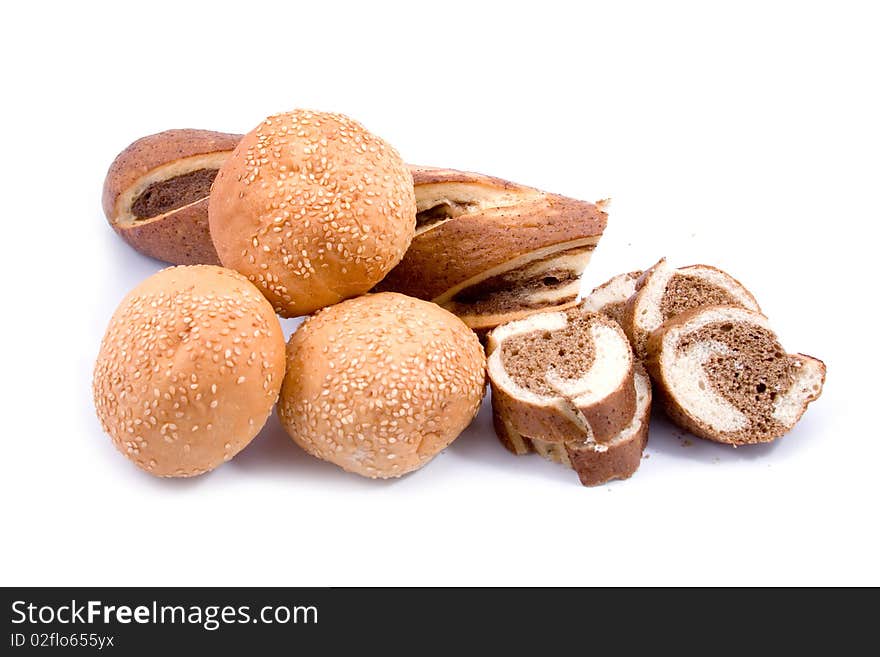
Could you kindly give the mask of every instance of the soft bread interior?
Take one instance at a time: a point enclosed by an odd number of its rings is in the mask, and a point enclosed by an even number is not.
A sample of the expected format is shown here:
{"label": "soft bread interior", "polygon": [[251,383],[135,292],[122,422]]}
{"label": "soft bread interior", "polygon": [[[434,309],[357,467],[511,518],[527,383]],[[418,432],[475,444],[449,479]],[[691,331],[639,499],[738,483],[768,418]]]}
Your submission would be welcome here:
{"label": "soft bread interior", "polygon": [[562,374],[553,363],[547,370],[546,379],[547,383],[562,396],[569,398],[578,406],[587,406],[595,403],[611,394],[620,387],[631,368],[631,350],[626,341],[621,338],[618,332],[603,324],[592,324],[590,328],[591,341],[596,355],[592,366],[581,376],[571,377]]}
{"label": "soft bread interior", "polygon": [[704,341],[692,344],[668,360],[665,368],[670,384],[670,391],[688,412],[710,425],[718,431],[731,432],[747,429],[749,422],[747,416],[716,391],[708,377],[705,367],[710,358],[720,355],[727,355],[731,352],[725,344],[714,341]]}
{"label": "soft bread interior", "polygon": [[822,362],[809,356],[799,354],[794,358],[795,379],[791,387],[777,398],[773,412],[773,418],[784,425],[791,426],[797,422],[806,404],[816,399],[821,392],[823,386],[825,374],[825,368]]}
{"label": "soft bread interior", "polygon": [[[633,322],[646,335],[658,328],[665,320],[686,310],[705,305],[737,305],[759,312],[760,310],[750,293],[733,278],[721,271],[702,265],[695,265],[679,269],[673,268],[663,259],[647,273],[634,310]],[[678,297],[672,304],[667,295],[674,295]]]}
{"label": "soft bread interior", "polygon": [[[149,217],[138,217],[133,210],[134,203],[150,187],[172,179],[203,170],[218,170],[228,157],[231,151],[221,151],[212,153],[183,158],[153,169],[136,180],[134,184],[122,192],[116,199],[115,214],[115,223],[120,226],[139,225],[159,220],[169,212],[162,212]],[[184,205],[173,207],[175,211],[192,204],[199,202],[200,198]]]}
{"label": "soft bread interior", "polygon": [[495,326],[512,317],[521,316],[524,310],[531,311],[575,301],[579,292],[581,275],[588,264],[599,238],[593,236],[552,245],[533,251],[489,269],[458,284],[432,300],[457,315],[473,329]]}
{"label": "soft bread interior", "polygon": [[476,214],[488,208],[508,207],[532,198],[536,198],[542,195],[540,191],[526,188],[502,189],[483,183],[471,182],[446,181],[424,184],[415,184],[415,190],[417,209],[417,222],[416,235],[433,228],[450,219],[466,214]]}
{"label": "soft bread interior", "polygon": [[818,396],[824,376],[824,364],[810,357],[789,355],[779,344],[763,315],[746,309],[720,305],[696,312],[681,325],[673,325],[662,335],[659,361],[668,397],[691,417],[717,434],[728,434],[731,442],[762,442],[783,434],[794,425],[808,403]]}
{"label": "soft bread interior", "polygon": [[489,334],[487,350],[488,357],[487,363],[489,375],[494,384],[524,403],[539,406],[546,406],[555,405],[555,395],[538,394],[525,387],[518,385],[509,375],[502,361],[502,344],[511,337],[536,332],[551,332],[564,328],[567,324],[567,317],[564,311],[548,313],[537,313],[523,319],[505,324],[495,329]]}
{"label": "soft bread interior", "polygon": [[584,310],[592,312],[600,312],[607,315],[619,323],[621,322],[625,303],[635,291],[636,282],[643,272],[621,273],[596,289],[582,301],[581,306]]}
{"label": "soft bread interior", "polygon": [[566,312],[541,313],[501,326],[490,335],[489,373],[494,384],[509,395],[524,403],[536,406],[557,408],[581,428],[585,436],[592,437],[592,430],[579,408],[587,407],[605,399],[624,385],[632,369],[632,352],[620,329],[601,316],[575,309]]}

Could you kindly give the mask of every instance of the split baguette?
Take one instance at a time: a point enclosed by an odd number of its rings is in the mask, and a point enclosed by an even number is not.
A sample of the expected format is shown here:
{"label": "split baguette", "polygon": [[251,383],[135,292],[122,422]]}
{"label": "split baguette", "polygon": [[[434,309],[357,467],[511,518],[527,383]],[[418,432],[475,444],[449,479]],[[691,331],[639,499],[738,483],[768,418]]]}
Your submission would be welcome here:
{"label": "split baguette", "polygon": [[447,169],[411,166],[418,210],[415,237],[403,259],[378,286],[378,290],[395,291],[435,302],[458,316],[473,329],[483,331],[540,310],[560,309],[576,305],[581,276],[606,226],[607,218],[603,201],[595,204],[569,198],[484,175]]}

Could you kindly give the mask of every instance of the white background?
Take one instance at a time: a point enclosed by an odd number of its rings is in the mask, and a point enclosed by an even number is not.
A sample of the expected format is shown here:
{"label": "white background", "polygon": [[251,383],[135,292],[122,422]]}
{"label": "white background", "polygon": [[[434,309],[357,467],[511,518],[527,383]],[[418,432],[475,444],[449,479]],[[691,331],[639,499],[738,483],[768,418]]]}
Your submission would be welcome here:
{"label": "white background", "polygon": [[[880,129],[878,21],[869,3],[608,3],[603,9],[565,3],[283,3],[274,6],[250,0],[242,3],[4,4],[0,18],[2,73],[3,388],[0,583],[28,585],[799,584],[879,584],[876,286]],[[665,254],[676,265],[704,262],[727,269],[754,291],[786,348],[819,356],[829,365],[826,390],[793,433],[773,445],[733,449],[692,439],[656,417],[646,460],[632,480],[592,489],[581,488],[574,473],[537,457],[512,457],[496,442],[487,407],[459,440],[421,471],[394,482],[368,481],[306,456],[284,435],[275,418],[236,460],[196,480],[159,480],[142,473],[116,452],[93,415],[90,373],[106,323],[126,291],[162,266],[133,251],[108,228],[99,206],[103,177],[115,154],[139,136],[178,126],[247,132],[269,113],[303,106],[348,113],[396,146],[407,161],[480,171],[584,199],[612,198],[609,226],[583,281],[588,289],[617,272],[646,267]]]}

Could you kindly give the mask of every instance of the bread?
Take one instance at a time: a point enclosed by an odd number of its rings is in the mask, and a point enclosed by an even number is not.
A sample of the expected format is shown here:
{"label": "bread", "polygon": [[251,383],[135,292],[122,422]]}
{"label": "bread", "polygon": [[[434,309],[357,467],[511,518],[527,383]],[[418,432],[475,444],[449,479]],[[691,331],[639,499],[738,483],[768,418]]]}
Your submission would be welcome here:
{"label": "bread", "polygon": [[211,185],[218,170],[240,139],[241,135],[190,129],[166,131],[139,139],[122,151],[111,164],[105,180],[102,201],[104,212],[113,229],[134,248],[145,255],[174,264],[220,264],[210,237],[208,225],[208,197]]}
{"label": "bread", "polygon": [[187,266],[168,268],[146,279],[125,297],[114,314],[104,336],[94,370],[93,391],[97,417],[117,448],[139,467],[153,475],[183,477],[201,474],[227,461],[247,445],[265,423],[276,400],[284,372],[284,339],[277,317],[257,289],[238,273],[215,266]]}
{"label": "bread", "polygon": [[411,174],[395,149],[351,119],[340,114],[297,110],[268,118],[244,138],[219,171],[209,201],[209,220],[212,239],[223,264],[242,273],[261,290],[279,314],[286,317],[302,315],[368,291],[399,262],[409,245],[415,229],[416,207]]}
{"label": "bread", "polygon": [[642,275],[643,271],[635,271],[627,273],[619,274],[593,290],[581,303],[581,308],[587,311],[601,313],[622,324],[624,311],[628,299],[634,294],[637,281]]}
{"label": "bread", "polygon": [[692,309],[679,314],[662,324],[647,341],[647,365],[668,415],[679,425],[699,437],[718,442],[739,445],[771,441],[791,431],[810,403],[819,397],[824,383],[825,365],[820,360],[801,354],[787,354],[769,327],[766,318],[758,312],[737,307],[716,305]]}
{"label": "bread", "polygon": [[638,467],[647,438],[651,393],[648,378],[635,361],[629,344],[620,326],[612,319],[579,306],[562,311],[538,313],[497,327],[488,336],[488,370],[492,393],[493,421],[499,439],[512,453],[521,454],[533,451],[574,468],[585,486],[631,476]]}
{"label": "bread", "polygon": [[496,434],[504,445],[515,454],[524,454],[534,451],[546,459],[574,469],[584,486],[600,485],[613,480],[626,479],[632,476],[639,467],[648,440],[652,395],[651,382],[643,366],[637,362],[634,377],[636,396],[636,409],[629,425],[605,443],[563,442],[550,442],[538,439],[531,439],[521,435],[497,412],[493,417]]}
{"label": "bread", "polygon": [[287,370],[278,405],[280,421],[295,442],[309,453],[356,474],[372,478],[397,477],[422,467],[456,438],[471,422],[478,410],[485,391],[485,356],[475,334],[453,315],[434,304],[395,293],[382,293],[363,296],[323,309],[307,319],[291,337],[287,349]]}
{"label": "bread", "polygon": [[728,274],[714,267],[701,264],[675,269],[668,265],[664,258],[643,274],[636,284],[636,290],[626,303],[621,323],[631,342],[637,358],[646,358],[646,344],[651,333],[665,321],[689,309],[718,304],[737,306],[760,312],[760,308],[751,293],[738,281]]}
{"label": "bread", "polygon": [[412,244],[401,262],[381,283],[377,289],[395,291],[435,302],[459,316],[471,328],[482,331],[538,310],[559,309],[574,305],[579,291],[579,280],[605,227],[607,219],[603,203],[591,204],[483,175],[447,169],[412,166],[418,210],[416,231]]}

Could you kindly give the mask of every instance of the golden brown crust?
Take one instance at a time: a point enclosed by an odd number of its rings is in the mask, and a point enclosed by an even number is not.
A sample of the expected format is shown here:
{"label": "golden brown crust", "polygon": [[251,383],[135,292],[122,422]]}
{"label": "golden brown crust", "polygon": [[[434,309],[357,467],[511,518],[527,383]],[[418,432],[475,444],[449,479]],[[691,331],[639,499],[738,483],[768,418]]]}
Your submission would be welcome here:
{"label": "golden brown crust", "polygon": [[415,231],[416,207],[411,174],[395,149],[344,114],[296,110],[269,117],[244,137],[217,174],[209,202],[209,221],[212,239],[223,264],[245,274],[264,294],[279,314],[288,317],[302,315],[369,291],[403,256]]}
{"label": "golden brown crust", "polygon": [[480,174],[428,167],[412,167],[417,201],[420,210],[444,198],[447,190],[463,183],[469,185],[468,193],[477,196],[473,208],[418,232],[403,259],[376,288],[400,292],[416,297],[434,301],[460,315],[471,328],[485,329],[525,314],[572,304],[574,297],[549,306],[527,309],[514,309],[483,321],[478,317],[468,317],[465,309],[454,304],[454,295],[488,277],[504,271],[505,267],[514,263],[528,264],[529,255],[544,249],[548,255],[579,246],[594,247],[606,227],[607,215],[602,206],[538,190]]}
{"label": "golden brown crust", "polygon": [[461,283],[503,264],[541,248],[587,238],[599,238],[604,230],[608,215],[594,204],[549,194],[510,207],[490,208],[477,215],[466,214],[449,220],[417,236],[401,262],[380,284],[380,289],[397,291],[426,300],[434,299]]}
{"label": "golden brown crust", "polygon": [[457,437],[475,417],[485,392],[485,356],[475,334],[453,315],[434,304],[395,293],[364,295],[326,308],[309,317],[290,338],[287,351],[287,370],[278,404],[279,419],[292,439],[308,453],[365,477],[378,478],[398,477],[423,466]]}
{"label": "golden brown crust", "polygon": [[208,224],[208,197],[197,202],[178,209],[165,215],[162,219],[124,226],[114,225],[116,232],[140,253],[162,261],[180,265],[204,264],[209,265],[220,265],[219,259],[211,241]]}
{"label": "golden brown crust", "polygon": [[108,218],[114,216],[115,202],[120,193],[130,187],[151,170],[177,160],[197,155],[233,150],[243,135],[195,129],[172,129],[141,138],[131,144],[119,154],[109,168],[105,182],[102,199],[104,212]]}
{"label": "golden brown crust", "polygon": [[445,183],[470,183],[482,185],[489,189],[499,189],[507,191],[534,191],[533,189],[513,182],[479,173],[429,166],[408,164],[408,166],[412,174],[415,187]]}
{"label": "golden brown crust", "polygon": [[[627,479],[635,473],[641,464],[642,456],[648,441],[651,409],[650,399],[640,417],[635,419],[640,423],[638,429],[629,439],[611,444],[606,451],[602,452],[597,450],[572,444],[565,445],[571,467],[575,470],[584,486],[600,485],[613,480]],[[647,388],[649,397],[651,388],[649,384]]]}
{"label": "golden brown crust", "polygon": [[[530,405],[512,396],[499,387],[492,385],[492,402],[493,412],[504,418],[511,429],[524,436],[539,437],[546,442],[563,443],[575,440],[584,440],[583,429],[566,414],[556,407],[539,407]],[[605,442],[621,431],[631,421],[635,406],[635,393],[632,381],[632,368],[621,384],[615,391],[599,402],[588,407],[578,408],[592,428],[595,440],[600,443]]]}
{"label": "golden brown crust", "polygon": [[505,433],[523,436],[538,437],[547,442],[562,443],[569,440],[583,438],[583,429],[559,409],[554,407],[538,407],[527,404],[509,394],[499,387],[491,384],[491,398],[493,413],[497,418],[501,418],[506,429]]}
{"label": "golden brown crust", "polygon": [[205,155],[230,153],[240,139],[241,135],[194,129],[177,129],[146,136],[134,142],[119,154],[111,165],[106,176],[102,196],[102,205],[108,221],[115,231],[133,247],[146,255],[174,264],[220,264],[210,237],[207,220],[207,198],[144,221],[129,221],[132,190],[149,178],[162,178],[161,170],[168,168],[169,175],[174,175],[180,171],[175,165],[184,163],[187,159]]}
{"label": "golden brown crust", "polygon": [[119,451],[147,472],[159,476],[193,476],[211,470],[243,449],[265,424],[277,397],[284,371],[284,337],[276,315],[258,290],[238,273],[212,265],[168,268],[146,279],[123,299],[108,325],[94,369],[93,392],[97,416]]}
{"label": "golden brown crust", "polygon": [[512,423],[493,407],[493,425],[500,442],[512,453],[522,455],[532,452],[540,452],[545,458],[562,463],[575,470],[583,486],[596,486],[615,480],[626,479],[632,476],[640,466],[642,455],[648,441],[651,407],[651,387],[643,366],[637,363],[635,376],[645,378],[644,386],[648,399],[637,418],[635,410],[629,423],[638,422],[638,428],[629,436],[603,445],[603,449],[596,449],[596,446],[573,442],[555,443],[531,439],[517,432]]}

